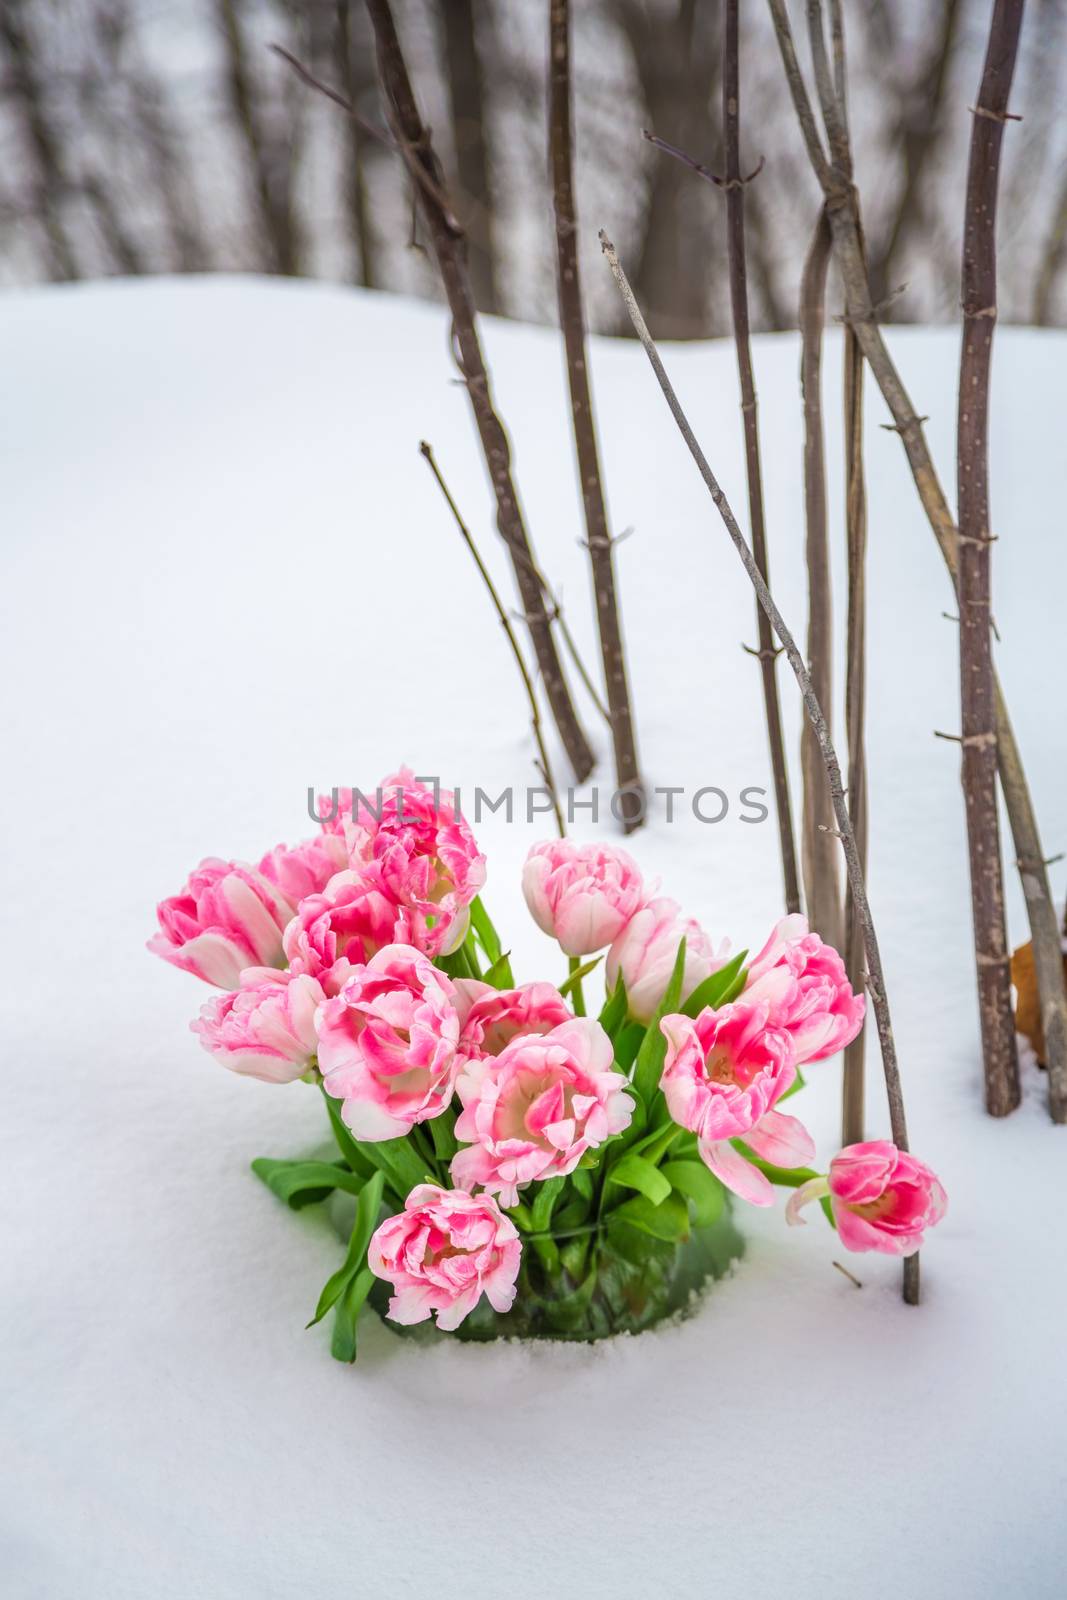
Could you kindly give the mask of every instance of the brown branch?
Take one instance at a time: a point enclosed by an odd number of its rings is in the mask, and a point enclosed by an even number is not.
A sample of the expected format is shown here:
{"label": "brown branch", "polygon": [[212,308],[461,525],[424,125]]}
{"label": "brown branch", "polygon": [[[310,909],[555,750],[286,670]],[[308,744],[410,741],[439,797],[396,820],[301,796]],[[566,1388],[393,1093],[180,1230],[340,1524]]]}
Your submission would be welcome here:
{"label": "brown branch", "polygon": [[[868,843],[868,786],[865,745],[866,664],[866,577],[867,507],[863,447],[863,355],[854,331],[846,326],[844,338],[844,404],[846,487],[846,534],[848,577],[846,652],[846,731],[849,755],[848,802],[861,862],[866,874]],[[845,1049],[842,1102],[842,1145],[857,1143],[864,1138],[865,1108],[865,1029]],[[861,984],[864,964],[863,930],[850,883],[846,885],[844,913],[845,940],[844,959],[850,982],[857,988]]]}
{"label": "brown branch", "polygon": [[529,540],[512,477],[508,438],[493,403],[490,380],[481,347],[463,247],[463,236],[447,198],[443,175],[416,102],[388,0],[366,0],[376,38],[379,73],[393,132],[417,181],[418,197],[452,316],[454,341],[497,504],[497,525],[511,557],[537,660],[553,715],[576,778],[582,782],[593,768],[593,754],[577,716],[555,644],[544,589],[536,574]]}
{"label": "brown branch", "polygon": [[473,198],[483,223],[474,238],[468,228],[468,265],[476,309],[487,314],[499,311],[493,207],[490,186],[485,81],[478,38],[492,27],[492,8],[475,4],[475,0],[451,0],[439,8],[442,38],[452,122],[457,191]]}
{"label": "brown branch", "polygon": [[347,113],[348,157],[343,181],[352,241],[358,254],[359,283],[368,288],[376,287],[381,280],[377,240],[369,215],[367,191],[368,142],[373,142],[392,147],[392,139],[357,115],[355,109],[366,61],[365,41],[354,34],[351,0],[336,0],[337,25],[335,54],[344,89],[343,95],[339,95],[313,77],[296,58],[277,45],[270,46],[303,80],[338,104]]}
{"label": "brown branch", "polygon": [[[751,354],[744,225],[744,191],[740,165],[739,0],[726,0],[723,52],[722,92],[728,267],[732,313],[741,398],[752,549],[755,562],[765,582],[769,580],[769,574],[757,409],[757,398]],[[759,654],[781,853],[785,907],[789,914],[800,911],[800,890],[771,623],[763,608],[757,603]]]}
{"label": "brown branch", "polygon": [[764,170],[765,158],[761,155],[755,167],[745,176],[718,175],[679,147],[658,136],[646,129],[642,129],[642,137],[660,151],[671,156],[713,185],[724,190],[744,187],[752,183]]}
{"label": "brown branch", "polygon": [[[801,347],[801,385],[804,420],[804,463],[806,550],[809,598],[807,661],[814,690],[830,727],[832,698],[832,608],[821,377],[826,286],[831,250],[831,234],[825,211],[820,212],[803,270],[799,311]],[[837,850],[827,830],[832,818],[832,803],[816,734],[807,719],[801,731],[801,761],[803,788],[802,852],[805,899],[810,922],[823,939],[838,949],[842,948],[841,898]]]}
{"label": "brown branch", "polygon": [[421,441],[419,448],[431,471],[448,506],[460,534],[468,548],[488,592],[519,672],[530,709],[531,729],[538,754],[538,765],[550,794],[559,837],[565,837],[566,831],[558,793],[544,739],[540,712],[533,683],[509,617],[489,572],[440,470],[429,442]]}
{"label": "brown branch", "polygon": [[398,143],[385,131],[359,114],[351,97],[337,90],[315,75],[295,55],[273,41],[267,48],[284,62],[306,86],[312,88],[329,100],[346,114],[364,135],[388,150],[396,152],[399,148]]}
{"label": "brown branch", "polygon": [[838,99],[838,91],[827,50],[821,0],[808,0],[807,12],[810,42],[815,80],[823,121],[828,137],[832,164],[839,172],[851,174],[850,146],[843,109]]}
{"label": "brown branch", "polygon": [[[839,833],[857,909],[863,925],[867,967],[867,982],[879,1032],[893,1140],[902,1151],[909,1148],[903,1097],[880,953],[852,824],[845,798],[840,767],[828,728],[799,649],[770,592],[725,495],[703,453],[672,386],[613,246],[602,231],[601,243],[635,329],[674,418],[759,598],[760,604],[781,643],[800,688],[807,713],[815,729],[826,768]],[[910,1303],[918,1302],[918,1273],[913,1269],[904,1275],[904,1299]]]}
{"label": "brown branch", "polygon": [[[857,198],[850,180],[827,164],[799,65],[784,0],[768,0],[786,78],[811,163],[823,189],[833,234],[835,257],[845,290],[847,318],[899,432],[919,497],[954,585],[957,580],[958,533],[935,468],[919,416],[884,341],[871,300],[870,284],[862,249]],[[1067,1001],[1057,916],[1051,897],[1037,822],[1020,754],[1001,688],[995,677],[996,719],[998,769],[1018,860],[1036,864],[1020,874],[1030,924],[1049,1058],[1050,1111],[1056,1122],[1067,1122]]]}
{"label": "brown branch", "polygon": [[978,101],[982,114],[973,118],[965,205],[962,274],[963,340],[960,371],[957,450],[959,533],[958,574],[961,707],[962,777],[966,813],[986,1103],[989,1113],[1004,1116],[1019,1104],[1021,1093],[1012,1007],[996,785],[995,700],[990,622],[991,590],[988,472],[988,406],[997,285],[995,232],[1002,139],[1023,14],[1023,0],[995,0]]}
{"label": "brown branch", "polygon": [[613,541],[609,533],[589,379],[585,327],[579,270],[572,139],[572,97],[570,67],[570,17],[568,0],[549,0],[550,154],[555,220],[559,312],[566,357],[573,428],[614,753],[617,789],[621,799],[623,829],[628,834],[642,825],[645,803],[638,761],[614,570]]}
{"label": "brown branch", "polygon": [[[866,876],[868,860],[868,801],[865,751],[866,645],[866,567],[867,511],[863,448],[863,357],[854,329],[845,322],[843,364],[846,551],[848,572],[845,719],[849,758],[847,799],[861,865]],[[841,0],[830,0],[833,71],[832,82],[825,56],[820,5],[809,6],[812,52],[820,77],[820,97],[827,125],[834,128],[835,161],[851,176],[851,152],[848,133],[846,44]],[[863,1141],[865,1117],[865,1028],[845,1050],[842,1092],[842,1145]],[[846,880],[844,910],[844,959],[850,983],[858,990],[864,978],[863,928],[851,887]]]}

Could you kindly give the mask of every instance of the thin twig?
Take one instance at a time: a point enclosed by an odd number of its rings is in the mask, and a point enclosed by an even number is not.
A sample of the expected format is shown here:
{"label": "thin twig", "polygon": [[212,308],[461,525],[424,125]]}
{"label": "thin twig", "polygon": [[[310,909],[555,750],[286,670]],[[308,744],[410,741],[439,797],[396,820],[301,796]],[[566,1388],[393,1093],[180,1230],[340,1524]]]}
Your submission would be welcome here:
{"label": "thin twig", "polygon": [[[879,947],[835,749],[800,651],[769,590],[726,497],[704,455],[670,381],[611,241],[601,230],[601,244],[638,337],[646,353],[668,405],[759,598],[760,603],[782,645],[798,683],[806,709],[819,739],[855,903],[863,924],[869,988],[879,1033],[893,1140],[900,1150],[908,1150],[905,1110]],[[914,1304],[919,1282],[914,1274],[905,1276],[904,1296]]]}
{"label": "thin twig", "polygon": [[558,792],[544,740],[540,712],[534,687],[511,621],[480,553],[437,464],[431,445],[423,440],[419,448],[431,471],[448,506],[460,534],[468,548],[488,592],[519,672],[529,705],[531,728],[538,754],[538,765],[550,794],[558,832],[562,839],[566,833]]}
{"label": "thin twig", "polygon": [[593,753],[577,715],[556,646],[543,586],[537,578],[529,538],[512,477],[510,449],[505,429],[493,403],[489,375],[480,342],[462,234],[447,196],[441,167],[418,108],[388,0],[366,0],[375,33],[379,74],[388,108],[391,128],[417,181],[419,198],[452,317],[453,344],[466,386],[497,505],[497,525],[511,557],[540,672],[559,733],[576,778],[583,782],[593,768]]}
{"label": "thin twig", "polygon": [[962,280],[963,337],[960,372],[958,421],[959,607],[962,775],[966,814],[986,1104],[991,1115],[1004,1116],[1020,1104],[1021,1090],[1012,1004],[996,785],[995,699],[990,621],[991,591],[988,480],[988,417],[990,372],[997,286],[995,229],[1004,120],[1014,72],[1024,0],[995,0],[978,100],[987,115],[973,118],[965,205]]}
{"label": "thin twig", "polygon": [[[756,564],[765,581],[769,580],[769,571],[757,409],[757,396],[751,355],[744,222],[744,190],[740,170],[739,0],[726,0],[723,52],[722,94],[728,262],[731,304],[741,399],[752,550]],[[790,914],[800,911],[800,888],[771,624],[763,608],[756,604],[761,675],[777,815],[785,907]]]}
{"label": "thin twig", "polygon": [[277,43],[269,43],[268,49],[285,62],[302,82],[327,98],[349,116],[362,133],[389,151],[399,152],[399,146],[388,132],[361,116],[350,98],[320,79],[293,54]]}
{"label": "thin twig", "polygon": [[623,830],[628,834],[641,825],[646,809],[639,768],[614,570],[613,543],[609,531],[588,371],[585,324],[580,283],[573,167],[570,50],[570,14],[568,0],[549,0],[550,151],[557,253],[558,298],[569,385],[572,420],[613,745],[617,788],[621,798]]}
{"label": "thin twig", "polygon": [[742,188],[752,183],[764,170],[765,158],[762,154],[753,170],[746,175],[717,174],[679,147],[643,128],[642,137],[662,152],[671,156],[713,185],[726,190]]}
{"label": "thin twig", "polygon": [[[807,660],[813,687],[832,731],[832,607],[821,375],[826,286],[832,243],[826,211],[821,211],[803,269],[799,311],[801,346],[801,387],[804,422],[804,465],[806,552],[809,597]],[[802,856],[806,906],[811,925],[834,949],[842,949],[841,895],[837,851],[825,830],[833,809],[818,741],[810,723],[806,718],[801,732],[802,808]]]}
{"label": "thin twig", "polygon": [[[808,93],[800,68],[784,0],[768,0],[787,82],[811,164],[822,187],[833,232],[835,255],[845,290],[847,315],[901,438],[919,497],[954,585],[957,581],[958,532],[932,459],[920,418],[884,341],[871,300],[870,284],[862,249],[855,189],[845,174],[832,169],[823,150]],[[1045,869],[1041,866],[1020,873],[1030,924],[1048,1054],[1050,1112],[1055,1122],[1067,1122],[1067,999],[1058,922]],[[1000,683],[994,677],[998,768],[1018,860],[1044,861],[1039,829],[1017,741]]]}
{"label": "thin twig", "polygon": [[[845,512],[848,578],[845,715],[849,762],[848,803],[862,866],[866,874],[868,845],[868,781],[865,744],[866,669],[866,583],[867,507],[863,447],[863,401],[864,359],[853,329],[844,329],[844,406],[846,485]],[[865,1108],[865,1028],[845,1049],[842,1098],[842,1145],[857,1143],[864,1138]],[[844,959],[849,981],[855,985],[860,980],[864,963],[863,932],[850,884],[846,885],[844,908]]]}

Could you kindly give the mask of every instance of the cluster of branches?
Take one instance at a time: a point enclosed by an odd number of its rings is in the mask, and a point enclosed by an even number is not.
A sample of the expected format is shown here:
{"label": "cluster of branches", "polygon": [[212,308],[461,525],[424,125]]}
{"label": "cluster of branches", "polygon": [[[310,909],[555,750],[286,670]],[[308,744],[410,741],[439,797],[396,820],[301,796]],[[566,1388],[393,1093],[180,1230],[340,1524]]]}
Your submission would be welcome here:
{"label": "cluster of branches", "polygon": [[[411,244],[410,197],[399,193],[374,124],[379,115],[372,35],[362,0],[200,0],[194,5],[162,9],[127,0],[7,0],[0,18],[0,275],[10,282],[229,268],[322,276],[408,292],[438,294],[435,274]],[[587,156],[579,176],[581,210],[616,219],[654,335],[683,338],[730,331],[725,242],[715,195],[694,191],[682,171],[632,140],[635,121],[721,170],[725,157],[720,101],[725,0],[593,0],[575,11],[578,140]],[[555,267],[550,248],[529,252],[525,243],[548,212],[551,181],[541,156],[546,94],[541,8],[524,0],[400,0],[396,17],[409,47],[411,71],[467,233],[472,288],[477,308],[543,321],[554,317]],[[953,201],[963,182],[970,128],[958,113],[977,79],[988,11],[984,0],[937,0],[911,5],[874,0],[856,8],[851,53],[857,168],[880,172],[866,215],[873,296],[888,318],[952,319],[958,302],[959,216]],[[1016,245],[1001,287],[1002,308],[1015,321],[1067,321],[1067,182],[1055,111],[1067,87],[1067,0],[1033,0],[1037,19],[1017,66],[1029,118],[1005,161],[1000,208]],[[795,325],[794,240],[806,227],[816,190],[801,153],[791,143],[767,10],[747,5],[738,22],[758,145],[777,153],[746,205],[750,321],[755,330]],[[276,39],[356,107],[361,117],[341,125],[262,47]],[[598,275],[589,276],[587,315],[593,328],[629,330]]]}
{"label": "cluster of branches", "polygon": [[[1067,1004],[1058,928],[1022,760],[992,660],[988,431],[991,340],[1004,301],[995,248],[998,205],[1011,204],[1000,170],[1009,94],[1018,77],[1023,0],[994,0],[971,124],[958,284],[964,325],[957,454],[958,522],[952,517],[916,411],[879,330],[899,295],[884,295],[899,256],[938,234],[929,205],[967,3],[945,0],[930,8],[912,81],[898,86],[901,190],[883,214],[861,214],[841,1],[806,0],[814,98],[799,60],[786,0],[768,0],[767,15],[800,135],[783,139],[793,158],[776,163],[795,182],[798,161],[819,198],[798,298],[810,607],[806,659],[772,596],[750,334],[753,301],[776,326],[784,317],[770,239],[788,208],[757,202],[741,145],[740,0],[703,8],[693,0],[601,0],[596,24],[626,40],[649,119],[688,143],[645,133],[658,152],[636,236],[633,287],[611,242],[600,236],[626,311],[757,595],[758,648],[778,814],[785,908],[806,906],[817,929],[844,948],[851,980],[871,993],[895,1143],[907,1149],[903,1097],[879,948],[866,888],[867,780],[864,748],[866,499],[863,463],[863,378],[867,369],[886,402],[959,603],[963,764],[987,1109],[1001,1116],[1019,1101],[1005,924],[996,783],[1005,799],[1029,914],[1054,1119],[1067,1121]],[[361,282],[386,286],[390,272],[368,196],[371,164],[389,158],[394,212],[410,206],[406,229],[451,309],[454,353],[477,427],[543,693],[574,776],[587,777],[594,758],[564,671],[559,608],[533,554],[479,337],[478,310],[500,308],[507,297],[494,217],[493,100],[522,73],[487,65],[495,6],[460,0],[434,8],[450,104],[451,173],[423,112],[391,0],[293,7],[211,0],[224,67],[219,86],[242,158],[247,212],[267,270],[290,275],[307,270],[313,253],[299,172],[314,142],[310,105],[332,100],[350,242]],[[137,116],[136,158],[152,173],[156,235],[184,271],[218,263],[163,85],[140,44],[129,0],[110,0],[86,11],[98,75],[74,80],[86,118],[100,90],[102,134],[72,143],[55,111],[55,82],[42,53],[41,9],[13,0],[0,13],[4,103],[29,155],[29,198],[4,205],[4,221],[28,226],[42,270],[56,280],[82,275],[85,218],[115,271],[155,270],[148,247],[112,188],[123,168],[123,114]],[[642,791],[586,354],[587,313],[579,261],[572,16],[567,0],[545,0],[548,161],[543,163],[555,220],[555,279],[607,703],[570,653],[609,726],[627,827],[641,821]],[[674,393],[655,343],[657,333],[706,332],[713,266],[693,243],[694,191],[723,207],[722,243],[744,423],[750,543],[746,538]],[[821,384],[822,340],[831,262],[843,286],[845,519],[848,571],[844,776],[832,736],[832,644]],[[556,793],[533,680],[515,630],[427,443],[421,448],[485,582],[523,680],[541,772]],[[795,847],[776,660],[785,653],[808,715],[802,763],[802,849]],[[1067,186],[1060,187],[1032,285],[1034,313],[1049,314],[1067,245]],[[864,1137],[863,1044],[846,1057],[843,1141]],[[286,87],[267,95],[260,24],[283,19],[305,54],[274,44]],[[899,26],[892,9],[875,3],[861,11],[869,42],[889,53]],[[917,1258],[905,1264],[904,1297],[918,1299]],[[1031,91],[1050,93],[1056,72],[1032,72]],[[721,100],[721,124],[707,130],[712,88]],[[1031,140],[1016,169],[1033,172],[1038,156]],[[721,152],[718,172],[688,150]],[[1063,20],[1045,0],[1046,27]]]}

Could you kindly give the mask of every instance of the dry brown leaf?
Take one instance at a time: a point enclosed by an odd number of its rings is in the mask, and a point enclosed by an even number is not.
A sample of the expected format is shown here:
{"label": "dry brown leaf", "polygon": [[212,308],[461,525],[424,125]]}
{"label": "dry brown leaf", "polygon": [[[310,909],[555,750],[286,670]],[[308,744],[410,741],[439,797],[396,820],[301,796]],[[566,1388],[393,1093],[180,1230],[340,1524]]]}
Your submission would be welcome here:
{"label": "dry brown leaf", "polygon": [[[1027,942],[1016,949],[1011,956],[1011,979],[1016,991],[1015,1022],[1017,1032],[1025,1036],[1033,1048],[1041,1066],[1045,1066],[1045,1047],[1032,946],[1032,942]],[[1067,973],[1067,958],[1065,958],[1065,973]]]}

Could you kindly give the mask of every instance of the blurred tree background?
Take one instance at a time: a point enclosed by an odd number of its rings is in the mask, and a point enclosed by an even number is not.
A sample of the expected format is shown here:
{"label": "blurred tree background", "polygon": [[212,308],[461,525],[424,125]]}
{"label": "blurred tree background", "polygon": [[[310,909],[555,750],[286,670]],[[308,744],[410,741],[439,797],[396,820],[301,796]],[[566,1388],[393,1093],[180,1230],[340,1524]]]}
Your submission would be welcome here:
{"label": "blurred tree background", "polygon": [[[268,46],[279,43],[353,102],[366,122],[384,129],[369,23],[359,0],[3,0],[0,15],[0,281],[6,285],[124,275],[219,271],[306,276],[431,297],[439,291],[413,226],[410,183],[399,159],[299,78]],[[584,0],[573,7],[581,249],[596,256],[596,228],[605,226],[623,249],[655,334],[685,339],[730,331],[722,195],[641,139],[647,127],[717,170],[721,160],[721,0]],[[972,104],[988,27],[991,0],[845,0],[854,140],[873,276],[886,321],[956,320],[963,193]],[[473,282],[481,309],[533,321],[556,321],[554,249],[547,170],[546,63],[548,0],[397,0],[397,16],[422,103],[470,237]],[[1012,105],[1023,117],[1007,147],[1001,197],[1001,310],[1004,320],[1065,325],[1067,310],[1067,0],[1030,0]],[[766,158],[746,204],[753,325],[761,330],[795,326],[800,269],[819,206],[816,187],[800,145],[764,0],[742,6],[743,135],[746,166]],[[587,277],[593,327],[622,332],[608,275],[591,269]]]}

